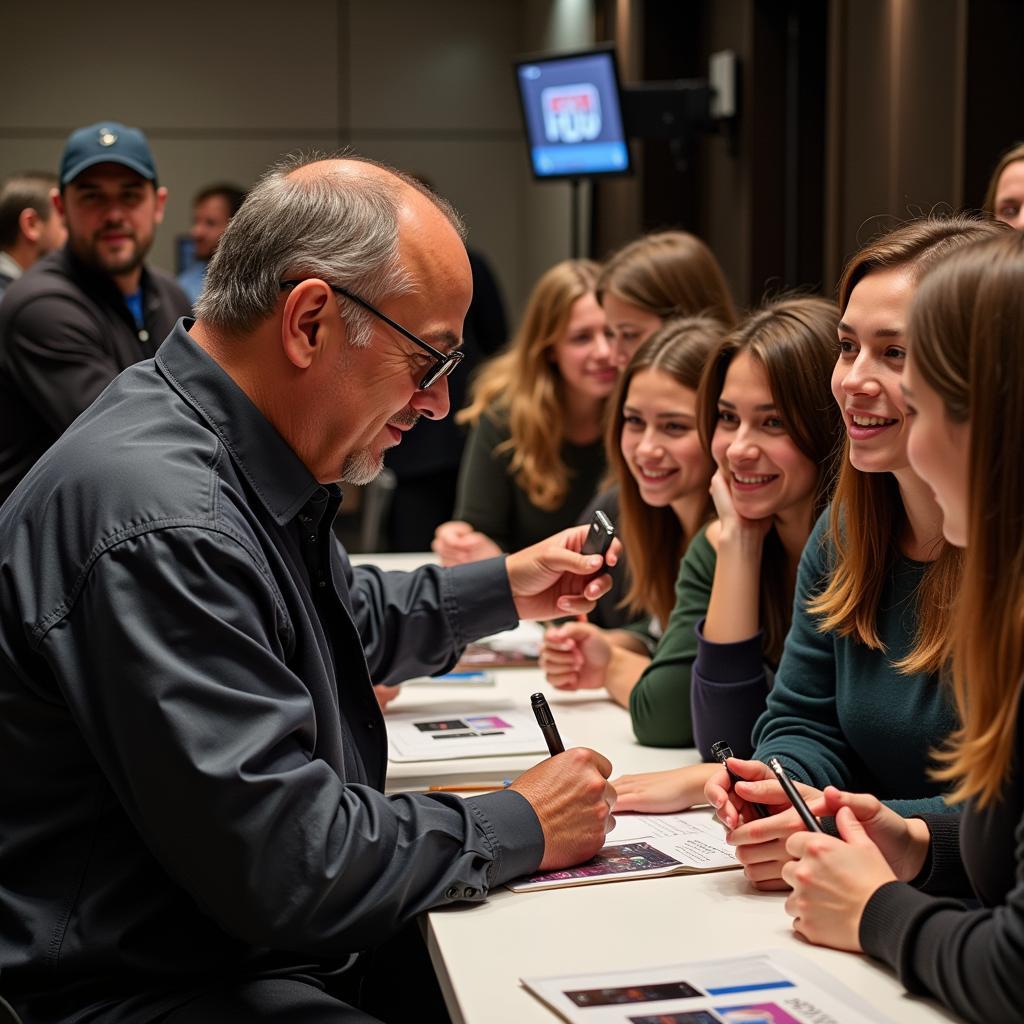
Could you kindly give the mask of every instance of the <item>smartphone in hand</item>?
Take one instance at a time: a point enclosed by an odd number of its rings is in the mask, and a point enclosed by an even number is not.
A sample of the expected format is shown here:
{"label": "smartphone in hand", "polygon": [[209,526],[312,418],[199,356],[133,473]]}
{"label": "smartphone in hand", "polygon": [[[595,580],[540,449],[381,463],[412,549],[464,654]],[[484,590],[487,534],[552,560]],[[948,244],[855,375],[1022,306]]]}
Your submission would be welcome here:
{"label": "smartphone in hand", "polygon": [[582,553],[586,555],[597,554],[605,556],[615,535],[614,527],[609,517],[602,510],[596,510],[593,514],[587,536],[582,547]]}

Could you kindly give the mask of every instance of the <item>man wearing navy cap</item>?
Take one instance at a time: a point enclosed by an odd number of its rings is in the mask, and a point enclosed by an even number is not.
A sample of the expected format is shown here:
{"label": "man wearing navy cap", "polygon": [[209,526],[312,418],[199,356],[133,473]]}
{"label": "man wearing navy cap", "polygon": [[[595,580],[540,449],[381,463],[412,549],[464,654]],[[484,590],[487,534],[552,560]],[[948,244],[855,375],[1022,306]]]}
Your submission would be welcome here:
{"label": "man wearing navy cap", "polygon": [[102,122],[71,133],[59,166],[59,192],[54,201],[67,226],[68,240],[65,248],[43,259],[9,288],[0,307],[0,501],[4,501],[27,471],[73,421],[124,368],[151,356],[179,317],[191,312],[187,298],[171,277],[144,265],[163,214],[168,190],[158,185],[155,163],[143,132],[115,122]]}

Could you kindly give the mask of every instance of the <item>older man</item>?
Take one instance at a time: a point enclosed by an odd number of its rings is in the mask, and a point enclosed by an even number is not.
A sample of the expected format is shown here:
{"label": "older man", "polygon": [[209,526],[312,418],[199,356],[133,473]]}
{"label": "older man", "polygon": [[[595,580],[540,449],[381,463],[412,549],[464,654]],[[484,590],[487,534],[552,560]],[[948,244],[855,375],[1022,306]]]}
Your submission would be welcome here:
{"label": "older man", "polygon": [[597,557],[579,554],[582,529],[504,558],[450,570],[428,567],[410,575],[353,568],[331,532],[341,481],[367,482],[418,417],[444,417],[471,277],[454,213],[390,169],[351,159],[291,165],[267,174],[230,225],[212,264],[196,322],[180,321],[154,358],[126,371],[38,463],[0,511],[0,958],[4,993],[29,1021],[87,1020],[184,1022],[368,1020],[361,1010],[322,991],[324,974],[385,941],[421,910],[450,902],[478,900],[515,874],[579,862],[598,850],[611,819],[610,764],[593,751],[573,749],[526,772],[506,791],[465,800],[433,795],[384,796],[385,728],[371,685],[448,668],[465,642],[528,618],[584,611],[609,587]]}

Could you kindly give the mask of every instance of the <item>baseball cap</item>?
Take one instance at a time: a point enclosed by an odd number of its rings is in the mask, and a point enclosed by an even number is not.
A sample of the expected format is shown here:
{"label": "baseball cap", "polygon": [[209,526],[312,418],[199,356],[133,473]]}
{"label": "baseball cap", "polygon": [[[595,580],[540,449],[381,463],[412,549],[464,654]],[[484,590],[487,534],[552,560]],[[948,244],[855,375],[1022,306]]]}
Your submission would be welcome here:
{"label": "baseball cap", "polygon": [[157,177],[155,164],[145,135],[139,129],[112,122],[102,122],[78,129],[69,136],[61,159],[59,177],[62,188],[89,167],[102,163],[116,163],[127,167],[154,183]]}

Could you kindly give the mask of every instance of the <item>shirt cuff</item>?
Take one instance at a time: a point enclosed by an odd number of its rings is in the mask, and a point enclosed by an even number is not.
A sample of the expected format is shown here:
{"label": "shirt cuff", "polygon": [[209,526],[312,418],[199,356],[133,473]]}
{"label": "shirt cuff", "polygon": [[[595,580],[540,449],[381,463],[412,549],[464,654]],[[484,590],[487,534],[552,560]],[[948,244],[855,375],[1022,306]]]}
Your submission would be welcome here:
{"label": "shirt cuff", "polygon": [[764,674],[763,636],[762,630],[746,640],[723,643],[709,641],[703,636],[704,618],[694,627],[699,643],[693,671],[706,681],[723,684],[751,682]]}
{"label": "shirt cuff", "polygon": [[493,859],[487,874],[488,887],[492,889],[510,880],[536,871],[542,861],[545,843],[541,825],[529,801],[518,792],[506,789],[499,792],[468,798],[466,802],[477,826],[491,850]]}
{"label": "shirt cuff", "polygon": [[922,814],[914,816],[925,822],[930,834],[930,842],[926,858],[921,870],[910,884],[923,892],[934,894],[953,892],[965,877],[960,851],[959,836],[960,814]]}
{"label": "shirt cuff", "polygon": [[442,571],[441,583],[444,608],[453,632],[454,645],[460,648],[483,637],[514,628],[519,621],[512,595],[504,555],[476,562],[451,567]]}

